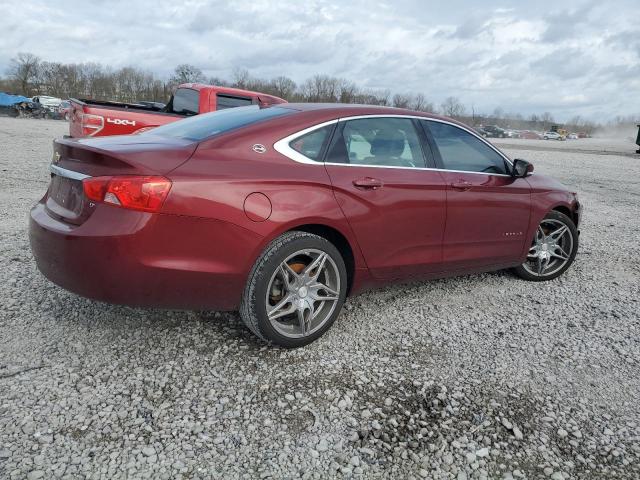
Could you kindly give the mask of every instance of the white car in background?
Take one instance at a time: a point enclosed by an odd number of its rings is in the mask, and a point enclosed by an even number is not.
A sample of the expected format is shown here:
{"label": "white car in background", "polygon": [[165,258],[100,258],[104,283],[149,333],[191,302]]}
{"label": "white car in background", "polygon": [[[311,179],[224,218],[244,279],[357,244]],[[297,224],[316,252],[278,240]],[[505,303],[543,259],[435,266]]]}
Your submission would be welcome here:
{"label": "white car in background", "polygon": [[564,141],[565,137],[561,135],[556,132],[548,131],[543,134],[543,139],[546,140],[557,140]]}
{"label": "white car in background", "polygon": [[520,138],[520,132],[517,130],[511,129],[507,129],[506,131],[505,129],[505,133],[507,137],[508,138]]}
{"label": "white car in background", "polygon": [[62,99],[56,97],[48,96],[40,95],[42,96],[34,96],[31,101],[38,103],[42,106],[48,110],[52,112],[57,110],[60,106],[62,102]]}

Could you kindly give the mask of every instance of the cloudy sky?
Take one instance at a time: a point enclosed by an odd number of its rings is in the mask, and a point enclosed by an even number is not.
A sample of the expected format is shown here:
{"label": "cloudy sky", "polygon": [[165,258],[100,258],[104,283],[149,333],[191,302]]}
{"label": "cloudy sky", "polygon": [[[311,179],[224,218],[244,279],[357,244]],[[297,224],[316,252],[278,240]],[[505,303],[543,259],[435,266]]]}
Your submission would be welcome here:
{"label": "cloudy sky", "polygon": [[2,0],[2,32],[0,36],[0,71],[4,73],[11,57],[20,51],[31,52],[46,60],[64,62],[98,62],[115,67],[133,65],[167,76],[178,63],[191,63],[200,67],[207,75],[229,78],[234,68],[246,68],[252,75],[264,77],[286,75],[299,82],[318,72],[350,79],[365,87],[387,89],[395,93],[422,92],[437,105],[447,96],[458,96],[468,107],[487,114],[500,106],[506,111],[526,114],[550,111],[560,121],[577,114],[600,122],[618,115],[640,115],[640,0],[533,2],[485,0],[450,0],[437,2],[422,0],[286,0],[209,1],[205,0],[93,1]]}

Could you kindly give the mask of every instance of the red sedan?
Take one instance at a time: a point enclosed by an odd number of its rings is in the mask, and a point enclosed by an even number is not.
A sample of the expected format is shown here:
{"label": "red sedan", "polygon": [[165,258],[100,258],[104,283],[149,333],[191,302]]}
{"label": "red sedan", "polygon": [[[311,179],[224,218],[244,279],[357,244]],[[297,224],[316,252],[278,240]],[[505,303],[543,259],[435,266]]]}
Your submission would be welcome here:
{"label": "red sedan", "polygon": [[150,307],[239,310],[244,321],[257,336],[286,347],[302,346],[320,337],[334,322],[347,295],[390,282],[432,278],[509,268],[522,278],[536,281],[553,279],[566,271],[576,256],[581,208],[576,195],[553,179],[532,172],[534,167],[524,160],[512,160],[466,126],[446,118],[401,109],[341,105],[286,104],[264,108],[249,106],[201,115],[167,125],[141,135],[55,140],[51,183],[45,196],[30,212],[30,242],[39,269],[48,279],[78,294],[108,302]]}

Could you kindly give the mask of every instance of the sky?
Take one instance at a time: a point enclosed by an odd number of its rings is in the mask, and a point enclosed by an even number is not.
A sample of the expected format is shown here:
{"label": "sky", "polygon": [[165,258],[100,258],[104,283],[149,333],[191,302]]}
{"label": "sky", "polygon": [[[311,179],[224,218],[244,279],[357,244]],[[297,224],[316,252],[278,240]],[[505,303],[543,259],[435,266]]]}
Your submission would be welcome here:
{"label": "sky", "polygon": [[541,1],[451,0],[438,2],[423,0],[311,0],[287,1],[275,0],[213,1],[201,0],[101,1],[0,0],[3,27],[0,36],[0,72],[4,73],[17,52],[31,52],[46,60],[68,63],[97,62],[116,68],[131,65],[168,77],[176,64],[189,63],[200,67],[206,75],[230,79],[235,68],[246,68],[255,77],[287,76],[299,83],[318,73],[346,78],[365,88],[388,89],[393,93],[422,93],[437,106],[448,96],[458,97],[471,112],[490,113],[496,108],[525,115],[549,111],[560,122],[576,115],[601,123],[619,115],[640,115],[640,0],[586,1]]}

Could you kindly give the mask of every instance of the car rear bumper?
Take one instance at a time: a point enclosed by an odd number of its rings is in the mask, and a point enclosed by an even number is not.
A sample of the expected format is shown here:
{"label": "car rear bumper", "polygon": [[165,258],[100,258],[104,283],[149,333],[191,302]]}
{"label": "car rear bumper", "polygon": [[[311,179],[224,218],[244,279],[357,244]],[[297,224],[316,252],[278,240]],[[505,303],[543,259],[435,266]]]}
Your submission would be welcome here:
{"label": "car rear bumper", "polygon": [[82,225],[76,226],[51,218],[41,201],[30,212],[30,243],[39,270],[51,281],[68,290],[83,296],[107,302],[135,306],[186,309],[234,310],[238,308],[248,272],[262,240],[260,236],[230,223],[209,219],[138,212],[105,205],[98,205],[93,213]]}

